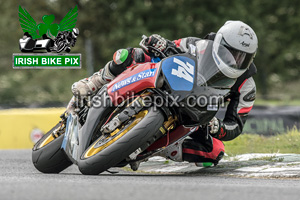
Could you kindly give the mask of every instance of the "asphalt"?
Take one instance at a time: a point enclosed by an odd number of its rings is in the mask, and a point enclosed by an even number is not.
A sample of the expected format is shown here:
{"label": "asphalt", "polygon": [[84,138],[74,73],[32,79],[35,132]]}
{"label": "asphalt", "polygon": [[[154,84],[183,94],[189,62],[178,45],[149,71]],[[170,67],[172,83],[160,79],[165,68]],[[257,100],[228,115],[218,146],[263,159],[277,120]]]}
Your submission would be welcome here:
{"label": "asphalt", "polygon": [[116,174],[103,173],[97,176],[87,176],[81,175],[75,165],[59,174],[42,174],[35,169],[31,162],[31,150],[0,150],[0,200],[28,199],[32,200],[37,199],[52,199],[56,200],[63,199],[95,199],[99,200],[114,199],[137,199],[141,200],[156,199],[219,199],[217,200],[228,199],[232,200],[269,199],[275,200],[278,199],[299,199],[300,193],[300,179],[296,177],[288,178],[281,177],[276,179],[263,177],[247,178],[239,176],[229,175],[237,169],[237,167],[232,167],[229,174],[225,174],[229,171],[219,169],[230,168],[228,163],[236,162],[238,161],[229,161],[219,164],[224,167],[191,170],[185,169],[185,171],[180,170],[172,171],[173,170],[156,172],[157,168],[162,168],[162,164],[171,166],[173,164],[163,161],[152,161],[142,166],[140,171],[136,172],[132,172],[126,168],[121,169],[115,168],[111,170],[120,172]]}

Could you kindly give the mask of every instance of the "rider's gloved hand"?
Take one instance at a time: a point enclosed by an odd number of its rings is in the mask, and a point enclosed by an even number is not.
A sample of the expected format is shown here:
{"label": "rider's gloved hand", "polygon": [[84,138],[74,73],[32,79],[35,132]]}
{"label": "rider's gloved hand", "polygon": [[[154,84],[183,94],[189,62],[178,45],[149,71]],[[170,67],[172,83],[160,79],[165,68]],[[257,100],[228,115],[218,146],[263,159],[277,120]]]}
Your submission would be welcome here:
{"label": "rider's gloved hand", "polygon": [[[165,52],[164,51],[167,47],[167,40],[161,36],[157,34],[155,34],[151,35],[145,42],[147,43],[144,45],[153,47],[155,48],[161,51],[161,52]],[[150,52],[153,53],[155,52]]]}
{"label": "rider's gloved hand", "polygon": [[220,124],[219,120],[215,117],[213,117],[211,121],[210,121],[208,125],[209,129],[209,133],[213,136],[218,133],[219,133],[220,125]]}

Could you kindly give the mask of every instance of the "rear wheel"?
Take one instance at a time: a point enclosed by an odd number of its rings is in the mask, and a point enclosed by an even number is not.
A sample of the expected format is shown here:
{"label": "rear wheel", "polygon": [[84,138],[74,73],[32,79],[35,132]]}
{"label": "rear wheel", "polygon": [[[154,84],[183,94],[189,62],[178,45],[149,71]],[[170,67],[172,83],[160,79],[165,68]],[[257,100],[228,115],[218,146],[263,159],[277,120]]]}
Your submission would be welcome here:
{"label": "rear wheel", "polygon": [[91,175],[96,175],[116,165],[129,156],[133,152],[143,146],[148,146],[152,144],[157,138],[160,132],[159,129],[163,124],[164,120],[164,115],[159,109],[155,109],[152,107],[147,110],[143,110],[134,116],[125,124],[108,135],[103,135],[98,138],[93,144],[89,146],[86,150],[81,156],[78,162],[78,167],[82,174]]}
{"label": "rear wheel", "polygon": [[59,123],[54,127],[47,133],[34,145],[32,153],[32,161],[36,169],[44,173],[58,173],[62,171],[71,165],[72,165],[72,163],[67,157],[64,152],[61,148],[62,142],[63,142],[64,134],[63,134],[58,137],[57,138],[52,135],[53,131],[59,128],[61,124]]}

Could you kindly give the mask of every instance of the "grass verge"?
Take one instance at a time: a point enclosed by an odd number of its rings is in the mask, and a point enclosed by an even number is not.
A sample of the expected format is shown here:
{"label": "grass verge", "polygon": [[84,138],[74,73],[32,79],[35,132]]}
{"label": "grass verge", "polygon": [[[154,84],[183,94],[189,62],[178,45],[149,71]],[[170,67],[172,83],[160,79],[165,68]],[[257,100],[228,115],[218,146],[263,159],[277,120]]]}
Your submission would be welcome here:
{"label": "grass verge", "polygon": [[259,99],[255,100],[255,106],[299,106],[300,104],[300,99],[292,100],[280,100],[270,99],[268,100]]}
{"label": "grass verge", "polygon": [[289,131],[285,134],[281,134],[273,136],[268,137],[254,134],[243,134],[231,141],[224,142],[225,146],[225,152],[230,156],[234,156],[239,154],[254,153],[293,153],[300,154],[300,131],[295,129]]}

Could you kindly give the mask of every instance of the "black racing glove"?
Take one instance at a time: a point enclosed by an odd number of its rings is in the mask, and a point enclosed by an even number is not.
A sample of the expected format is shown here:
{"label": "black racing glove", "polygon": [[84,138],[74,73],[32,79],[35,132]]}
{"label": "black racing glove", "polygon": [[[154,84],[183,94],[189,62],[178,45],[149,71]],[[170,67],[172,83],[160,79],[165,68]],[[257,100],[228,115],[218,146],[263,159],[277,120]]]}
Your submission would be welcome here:
{"label": "black racing glove", "polygon": [[[153,47],[156,49],[157,49],[162,52],[164,52],[164,51],[167,47],[167,40],[161,36],[157,34],[154,34],[150,36],[145,42],[146,42],[146,46]],[[151,52],[154,53],[156,52]]]}
{"label": "black racing glove", "polygon": [[[143,45],[142,47],[144,52],[150,56],[153,57],[161,57],[161,58],[169,56],[180,53],[182,53],[180,49],[176,47],[176,45],[172,42],[168,40],[157,34],[154,34],[152,35],[141,42]],[[147,36],[142,36],[145,37]]]}

